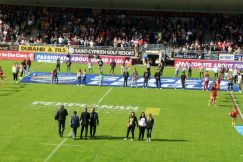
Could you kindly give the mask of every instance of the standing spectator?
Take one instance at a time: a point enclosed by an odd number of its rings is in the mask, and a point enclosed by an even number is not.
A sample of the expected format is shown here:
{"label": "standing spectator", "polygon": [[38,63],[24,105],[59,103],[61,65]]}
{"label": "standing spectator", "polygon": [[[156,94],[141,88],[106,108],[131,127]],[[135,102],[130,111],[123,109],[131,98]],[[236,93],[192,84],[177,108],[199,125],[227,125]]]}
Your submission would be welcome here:
{"label": "standing spectator", "polygon": [[163,60],[162,59],[158,66],[160,74],[161,74],[162,77],[163,73],[163,72],[165,64]]}
{"label": "standing spectator", "polygon": [[26,69],[28,76],[30,73],[31,61],[29,56],[28,59],[26,61]]}
{"label": "standing spectator", "polygon": [[134,68],[134,70],[132,74],[132,79],[131,86],[132,88],[134,83],[137,89],[137,83],[138,71],[137,73],[136,68]]}
{"label": "standing spectator", "polygon": [[109,74],[110,74],[114,75],[114,71],[116,66],[116,63],[114,59],[113,59],[110,64],[110,70]]}
{"label": "standing spectator", "polygon": [[142,112],[140,117],[139,120],[139,141],[144,139],[144,134],[146,126],[146,122],[147,124],[145,114],[146,113]]}
{"label": "standing spectator", "polygon": [[53,83],[58,84],[58,75],[56,67],[54,70],[53,69],[51,73],[52,79],[52,84],[55,84]]}
{"label": "standing spectator", "polygon": [[17,83],[18,81],[18,68],[16,63],[14,63],[12,67],[13,81],[13,83]]}
{"label": "standing spectator", "polygon": [[129,77],[129,72],[127,70],[126,68],[123,74],[124,80],[123,87],[127,87],[127,81]]}
{"label": "standing spectator", "polygon": [[83,132],[85,128],[85,140],[87,140],[88,128],[90,117],[90,115],[87,111],[87,107],[86,109],[85,107],[84,112],[81,113],[80,122],[81,120],[81,127],[82,125],[81,130],[80,139],[83,139]]}
{"label": "standing spectator", "polygon": [[60,72],[60,64],[61,66],[60,58],[57,58],[56,65],[57,70]]}
{"label": "standing spectator", "polygon": [[239,91],[241,94],[241,88],[242,90],[241,86],[242,88],[242,77],[241,73],[238,73],[238,78],[237,76],[238,80],[237,78],[237,83],[239,87]]}
{"label": "standing spectator", "polygon": [[208,87],[210,76],[207,70],[204,75],[204,83],[203,90],[208,90]]}
{"label": "standing spectator", "polygon": [[137,126],[138,128],[138,123],[136,115],[135,117],[135,112],[131,112],[131,116],[130,114],[127,127],[127,131],[126,138],[123,139],[126,140],[127,140],[130,132],[131,130],[132,136],[131,142],[132,141],[134,140],[134,135],[135,127]]}
{"label": "standing spectator", "polygon": [[83,76],[82,85],[85,86],[86,84],[86,80],[87,72],[85,68],[83,72]]}
{"label": "standing spectator", "polygon": [[121,64],[121,74],[123,74],[125,70],[125,60],[122,59]]}
{"label": "standing spectator", "polygon": [[71,63],[72,65],[71,59],[72,58],[68,57],[66,63],[67,69],[67,73],[70,74],[71,70]]}
{"label": "standing spectator", "polygon": [[92,108],[92,110],[90,114],[90,136],[91,138],[95,138],[96,130],[96,126],[100,125],[99,124],[99,119],[98,114],[95,110],[95,108]]}
{"label": "standing spectator", "polygon": [[88,64],[89,75],[90,74],[94,73],[93,72],[92,64],[91,59],[89,59]]}
{"label": "standing spectator", "polygon": [[75,141],[76,137],[77,129],[80,125],[79,120],[79,118],[76,111],[75,110],[73,116],[71,116],[70,122],[70,126],[72,129],[72,137]]}
{"label": "standing spectator", "polygon": [[20,73],[20,77],[23,77],[23,75],[26,75],[26,60],[23,60],[20,64],[20,68],[21,72]]}
{"label": "standing spectator", "polygon": [[182,66],[182,73],[185,73],[186,75],[187,63],[185,61]]}
{"label": "standing spectator", "polygon": [[220,68],[220,72],[221,80],[224,80],[225,78],[225,74],[224,76],[225,72],[225,68],[223,64]]}
{"label": "standing spectator", "polygon": [[182,88],[185,89],[186,76],[184,72],[183,74],[182,72],[181,79]]}
{"label": "standing spectator", "polygon": [[237,109],[236,105],[233,106],[233,111],[229,113],[229,114],[232,119],[232,126],[235,126],[236,124],[236,120],[237,116],[239,113]]}
{"label": "standing spectator", "polygon": [[1,65],[0,67],[0,73],[1,85],[4,85],[4,81],[5,75],[3,71]]}
{"label": "standing spectator", "polygon": [[103,62],[101,58],[100,58],[98,62],[99,70],[99,72],[103,72]]}
{"label": "standing spectator", "polygon": [[103,83],[103,74],[104,73],[100,72],[99,79],[99,85],[100,87]]}
{"label": "standing spectator", "polygon": [[157,70],[154,75],[154,76],[156,80],[156,85],[157,89],[160,88],[161,90],[161,80],[160,75],[161,77],[160,71],[158,68]]}
{"label": "standing spectator", "polygon": [[180,66],[178,63],[176,63],[175,68],[175,73],[174,78],[178,78],[179,74]]}
{"label": "standing spectator", "polygon": [[203,63],[204,62],[202,62],[199,68],[199,78],[203,78],[205,69],[205,67]]}
{"label": "standing spectator", "polygon": [[228,84],[228,92],[233,92],[233,78],[231,74],[230,75],[229,74],[227,78]]}
{"label": "standing spectator", "polygon": [[191,62],[189,62],[188,67],[188,78],[191,78],[192,77],[192,73],[193,65]]}
{"label": "standing spectator", "polygon": [[144,76],[144,83],[143,88],[147,87],[146,88],[149,86],[148,85],[148,81],[150,78],[150,74],[147,69],[144,73],[143,78]]}
{"label": "standing spectator", "polygon": [[147,58],[145,65],[146,69],[149,73],[150,74],[151,74],[150,67],[150,62]]}
{"label": "standing spectator", "polygon": [[225,70],[224,74],[224,78],[227,79],[228,77],[230,72],[228,66]]}
{"label": "standing spectator", "polygon": [[58,132],[60,137],[63,137],[63,135],[65,128],[65,123],[66,117],[68,114],[67,110],[64,108],[64,105],[61,105],[60,109],[55,113],[55,117],[54,115],[55,120],[57,120],[58,124]]}
{"label": "standing spectator", "polygon": [[233,70],[233,76],[234,84],[238,83],[237,82],[238,74],[238,69],[235,67]]}
{"label": "standing spectator", "polygon": [[150,112],[146,120],[147,124],[146,122],[147,136],[147,142],[151,142],[151,138],[152,130],[154,124],[154,120],[151,113]]}
{"label": "standing spectator", "polygon": [[213,72],[214,70],[214,79],[217,79],[218,77],[218,73],[219,69],[218,66],[215,66]]}
{"label": "standing spectator", "polygon": [[80,85],[81,85],[81,75],[82,73],[81,68],[78,68],[77,73],[77,86]]}

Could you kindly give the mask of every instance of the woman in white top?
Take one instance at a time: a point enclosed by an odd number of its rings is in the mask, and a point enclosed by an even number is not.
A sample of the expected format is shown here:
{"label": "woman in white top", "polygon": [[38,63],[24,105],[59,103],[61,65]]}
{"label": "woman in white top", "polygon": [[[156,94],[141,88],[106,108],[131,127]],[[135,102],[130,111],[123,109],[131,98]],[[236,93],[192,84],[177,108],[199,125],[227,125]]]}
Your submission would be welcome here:
{"label": "woman in white top", "polygon": [[139,141],[144,139],[144,134],[146,126],[146,122],[147,124],[145,114],[146,113],[142,112],[140,117],[139,120]]}
{"label": "woman in white top", "polygon": [[91,60],[88,61],[88,66],[89,74],[92,74],[93,73],[92,64]]}

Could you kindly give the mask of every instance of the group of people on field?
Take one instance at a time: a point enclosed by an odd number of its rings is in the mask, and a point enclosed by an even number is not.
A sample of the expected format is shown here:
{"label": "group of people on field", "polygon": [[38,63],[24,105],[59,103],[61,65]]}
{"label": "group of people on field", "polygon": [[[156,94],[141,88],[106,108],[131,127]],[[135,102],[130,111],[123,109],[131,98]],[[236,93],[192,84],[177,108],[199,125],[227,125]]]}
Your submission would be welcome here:
{"label": "group of people on field", "polygon": [[[70,119],[69,124],[69,125],[72,129],[72,138],[76,140],[77,130],[80,126],[81,123],[81,128],[80,139],[83,139],[83,133],[85,130],[84,139],[86,139],[87,141],[88,135],[88,130],[90,127],[90,138],[95,138],[96,130],[96,126],[99,125],[99,119],[98,114],[95,110],[95,108],[92,108],[90,113],[86,107],[82,113],[81,112],[80,118],[77,114],[77,111],[74,111],[73,114]],[[61,105],[60,109],[56,112],[54,116],[55,120],[57,120],[58,124],[58,132],[60,137],[63,137],[65,126],[66,117],[68,114],[67,110],[64,107],[64,105]]]}
{"label": "group of people on field", "polygon": [[[79,117],[77,114],[77,111],[74,111],[73,114],[70,119],[69,124],[69,125],[72,129],[72,137],[75,141],[77,134],[77,129],[81,126],[80,139],[83,139],[83,132],[85,132],[84,135],[84,139],[87,140],[88,138],[88,129],[90,129],[90,138],[94,139],[96,134],[96,128],[99,124],[99,118],[98,113],[94,110],[96,109],[92,107],[91,112],[88,112],[87,106]],[[139,135],[138,140],[144,140],[145,130],[147,130],[147,142],[151,142],[151,136],[154,123],[154,120],[151,113],[146,117],[144,112],[141,113],[141,115],[138,120],[136,116],[135,117],[135,112],[131,112],[127,125],[127,132],[126,136],[124,140],[127,140],[131,131],[132,135],[131,141],[132,141],[134,140],[134,136],[135,128],[139,126]],[[58,126],[58,133],[60,137],[63,137],[65,126],[66,117],[68,116],[68,112],[64,107],[64,105],[61,105],[59,109],[55,112],[54,119],[57,120]]]}

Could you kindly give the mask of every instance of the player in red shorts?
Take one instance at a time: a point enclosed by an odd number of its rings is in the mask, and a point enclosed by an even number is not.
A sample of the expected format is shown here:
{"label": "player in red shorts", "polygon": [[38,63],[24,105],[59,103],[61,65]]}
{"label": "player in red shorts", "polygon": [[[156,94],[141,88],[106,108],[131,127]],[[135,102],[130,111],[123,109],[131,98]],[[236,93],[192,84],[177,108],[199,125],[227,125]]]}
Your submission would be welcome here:
{"label": "player in red shorts", "polygon": [[5,74],[4,73],[1,66],[0,67],[0,77],[1,81],[0,82],[2,86],[4,83]]}
{"label": "player in red shorts", "polygon": [[216,84],[214,83],[212,87],[209,99],[208,105],[211,106],[209,105],[213,102],[216,107],[216,101],[217,93]]}
{"label": "player in red shorts", "polygon": [[236,124],[236,120],[237,116],[239,113],[237,109],[237,107],[235,104],[233,107],[233,111],[229,113],[229,114],[232,119],[232,126],[235,126]]}

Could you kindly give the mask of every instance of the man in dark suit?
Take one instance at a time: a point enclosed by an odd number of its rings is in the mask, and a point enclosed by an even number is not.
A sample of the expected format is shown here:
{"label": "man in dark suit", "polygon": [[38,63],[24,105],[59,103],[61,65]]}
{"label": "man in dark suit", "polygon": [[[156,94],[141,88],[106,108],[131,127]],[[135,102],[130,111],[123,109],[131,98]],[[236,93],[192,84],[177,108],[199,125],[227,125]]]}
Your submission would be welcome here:
{"label": "man in dark suit", "polygon": [[85,108],[84,112],[81,113],[80,122],[81,120],[81,127],[82,125],[81,130],[80,139],[82,139],[82,137],[84,129],[85,129],[85,139],[87,140],[88,127],[90,118],[90,113],[87,112],[87,108]]}
{"label": "man in dark suit", "polygon": [[60,109],[55,113],[55,118],[54,116],[55,120],[59,121],[58,122],[58,132],[60,137],[62,137],[64,132],[65,127],[65,123],[66,117],[68,114],[67,110],[65,108],[64,110],[64,105],[61,105]]}
{"label": "man in dark suit", "polygon": [[70,121],[70,125],[72,129],[72,137],[75,141],[76,138],[76,135],[77,129],[80,125],[79,120],[79,118],[76,111],[74,111],[74,115],[72,116],[71,117]]}
{"label": "man in dark suit", "polygon": [[127,81],[129,77],[129,74],[126,68],[125,71],[123,73],[124,80],[123,87],[127,87]]}
{"label": "man in dark suit", "polygon": [[92,108],[92,110],[90,114],[90,134],[91,138],[95,138],[96,128],[97,125],[99,125],[99,121],[98,114],[99,113],[95,112],[95,108]]}

